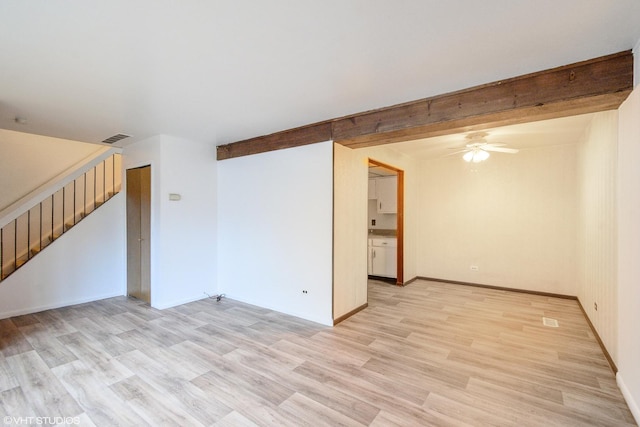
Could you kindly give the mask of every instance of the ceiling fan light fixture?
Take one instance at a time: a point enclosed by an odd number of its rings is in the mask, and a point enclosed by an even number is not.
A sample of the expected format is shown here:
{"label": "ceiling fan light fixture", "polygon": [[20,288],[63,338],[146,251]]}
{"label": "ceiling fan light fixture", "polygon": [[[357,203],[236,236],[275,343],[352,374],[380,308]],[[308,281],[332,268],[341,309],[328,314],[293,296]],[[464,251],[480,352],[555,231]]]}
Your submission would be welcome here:
{"label": "ceiling fan light fixture", "polygon": [[487,160],[490,156],[489,152],[481,149],[480,149],[475,153],[474,158],[474,162],[479,162]]}
{"label": "ceiling fan light fixture", "polygon": [[488,159],[490,155],[487,151],[480,149],[477,149],[477,148],[467,152],[463,155],[463,159],[467,162],[471,162],[478,163]]}

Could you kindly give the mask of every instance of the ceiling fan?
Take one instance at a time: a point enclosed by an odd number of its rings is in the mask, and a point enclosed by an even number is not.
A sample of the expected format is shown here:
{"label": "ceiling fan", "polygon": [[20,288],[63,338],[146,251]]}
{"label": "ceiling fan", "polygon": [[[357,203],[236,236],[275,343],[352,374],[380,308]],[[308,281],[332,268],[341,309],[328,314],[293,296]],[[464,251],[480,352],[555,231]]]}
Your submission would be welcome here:
{"label": "ceiling fan", "polygon": [[485,138],[489,135],[485,132],[476,132],[465,136],[468,141],[464,148],[460,149],[451,155],[460,153],[464,153],[463,156],[464,161],[477,163],[485,160],[489,158],[490,154],[489,152],[496,152],[514,154],[520,150],[506,147],[504,143],[488,143]]}

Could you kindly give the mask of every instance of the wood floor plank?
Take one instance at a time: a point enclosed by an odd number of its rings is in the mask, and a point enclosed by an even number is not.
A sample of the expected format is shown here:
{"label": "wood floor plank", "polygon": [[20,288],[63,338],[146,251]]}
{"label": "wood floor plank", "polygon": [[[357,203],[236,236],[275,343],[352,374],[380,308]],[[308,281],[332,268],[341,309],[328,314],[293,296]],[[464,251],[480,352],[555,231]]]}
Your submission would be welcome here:
{"label": "wood floor plank", "polygon": [[172,337],[174,339],[165,340],[165,333],[151,328],[136,328],[136,329],[121,333],[115,336],[131,349],[144,348],[151,346],[173,345],[184,340],[176,335]]}
{"label": "wood floor plank", "polygon": [[103,382],[98,370],[91,366],[86,365],[83,361],[78,360],[71,363],[57,367],[52,370],[56,376],[78,403],[93,423],[100,426],[130,426],[134,425],[139,426],[151,425],[134,411]]}
{"label": "wood floor plank", "polygon": [[4,392],[4,391],[12,389],[19,386],[19,385],[13,374],[13,373],[6,360],[3,356],[0,356],[0,392]]}
{"label": "wood floor plank", "polygon": [[71,417],[79,415],[83,412],[75,400],[62,385],[46,364],[40,357],[34,350],[9,357],[7,361],[23,393],[38,416],[54,416]]}
{"label": "wood floor plank", "polygon": [[[207,363],[202,362],[196,358],[190,357],[183,357],[171,347],[157,347],[149,346],[137,350],[143,353],[151,359],[163,365],[171,367],[172,375],[176,376],[188,381],[211,370],[211,365]],[[179,343],[174,346],[184,343],[184,340]],[[120,355],[119,359],[124,357]]]}
{"label": "wood floor plank", "polygon": [[612,425],[621,424],[633,425],[635,421],[628,411],[626,407],[621,407],[617,405],[612,405],[606,401],[602,401],[585,396],[571,393],[563,393],[563,402],[565,406],[583,412],[597,412],[597,417],[604,424],[608,424]]}
{"label": "wood floor plank", "polygon": [[313,426],[313,420],[303,415],[301,416],[295,415],[269,403],[258,405],[238,407],[238,412],[243,416],[258,426],[263,427],[279,426],[302,427]]}
{"label": "wood floor plank", "polygon": [[307,397],[300,393],[296,393],[279,405],[280,408],[302,420],[314,420],[310,425],[331,427],[336,426],[349,426],[358,427],[364,425],[352,419]]}
{"label": "wood floor plank", "polygon": [[[113,356],[135,350],[135,347],[118,336],[120,334],[125,332],[117,328],[114,331],[113,322],[97,322],[92,319],[87,318],[71,319],[69,323],[75,328],[74,331],[81,331],[81,333],[98,342]],[[134,331],[135,327],[130,328],[126,331]],[[116,318],[118,316],[113,316],[112,319]]]}
{"label": "wood floor plank", "polygon": [[250,368],[266,374],[271,372],[286,373],[293,370],[302,364],[306,360],[300,357],[279,351],[273,347],[250,348],[240,347],[224,355],[224,359],[233,360]]}
{"label": "wood floor plank", "polygon": [[195,426],[201,424],[194,416],[176,405],[172,405],[171,400],[163,393],[150,385],[137,376],[133,376],[112,385],[109,388],[124,401],[143,419],[151,426]]}
{"label": "wood floor plank", "polygon": [[2,319],[0,322],[0,353],[5,357],[9,357],[14,355],[32,351],[33,348],[13,322],[11,319]]}
{"label": "wood floor plank", "polygon": [[11,318],[11,320],[15,326],[19,328],[23,326],[34,325],[32,324],[40,323],[39,319],[33,314],[29,314],[25,315],[18,316]]}
{"label": "wood floor plank", "polygon": [[299,393],[366,426],[374,419],[378,412],[378,408],[354,396],[348,394],[337,388],[327,388],[319,381],[303,375],[297,375],[291,370],[298,366],[293,366],[287,362],[288,356],[283,363],[282,354],[269,349],[260,354],[239,348],[223,357],[253,369],[258,374],[263,375],[277,382],[282,378],[288,378],[288,385]]}
{"label": "wood floor plank", "polygon": [[190,414],[204,425],[210,425],[233,411],[224,404],[194,385],[173,369],[174,364],[165,364],[160,360],[149,357],[141,351],[136,350],[120,356],[119,360],[141,379],[158,390],[171,390],[171,394],[164,397],[165,403],[175,407],[179,407]]}
{"label": "wood floor plank", "polygon": [[255,427],[259,425],[256,424],[241,414],[235,411],[233,411],[216,422],[212,427]]}
{"label": "wood floor plank", "polygon": [[199,320],[193,317],[189,317],[175,313],[169,312],[164,316],[150,321],[149,324],[157,326],[177,334],[187,333],[199,327],[208,324],[204,321]]}
{"label": "wood floor plank", "polygon": [[450,387],[455,387],[464,388],[469,380],[469,376],[451,371],[447,372],[435,366],[424,363],[418,364],[414,363],[406,366],[401,362],[392,357],[381,356],[370,359],[362,368],[369,370],[390,378],[396,378],[406,384],[411,384],[417,387],[422,385],[425,390],[432,391]]}
{"label": "wood floor plank", "polygon": [[219,327],[220,323],[216,324],[210,324],[197,328],[196,331],[206,335],[215,341],[223,344],[227,344],[233,348],[231,349],[241,346],[262,346],[267,345],[262,342],[256,342],[247,336],[234,333],[232,330],[223,327]]}
{"label": "wood floor plank", "polygon": [[[472,378],[469,385],[469,390],[475,394],[489,396],[502,405],[506,405],[524,410],[527,414],[532,413],[537,414],[544,419],[547,425],[570,426],[584,426],[607,425],[605,421],[607,417],[595,412],[591,413],[574,409],[562,404],[552,402],[519,392],[510,388],[506,388],[473,378]],[[619,421],[618,426],[623,426],[626,424]]]}
{"label": "wood floor plank", "polygon": [[50,334],[46,327],[39,323],[35,323],[19,327],[20,331],[33,348],[40,356],[50,368],[65,364],[77,359],[75,355],[71,352],[55,337]]}
{"label": "wood floor plank", "polygon": [[378,352],[392,357],[396,354],[399,354],[420,360],[424,355],[428,353],[431,360],[445,360],[450,353],[450,349],[448,349],[432,345],[426,342],[414,342],[386,336],[384,337],[379,337],[369,344],[369,348]]}
{"label": "wood floor plank", "polygon": [[101,382],[107,386],[120,381],[134,375],[132,371],[127,368],[114,357],[108,351],[100,341],[90,340],[83,334],[79,332],[69,334],[58,337],[58,340],[66,346],[78,359],[83,361],[85,366],[89,368]]}
{"label": "wood floor plank", "polygon": [[293,371],[298,374],[307,376],[330,385],[334,384],[339,386],[338,388],[346,391],[357,397],[363,398],[366,402],[384,408],[387,402],[391,408],[398,406],[400,401],[402,406],[408,404],[419,406],[423,404],[429,393],[424,384],[406,383],[373,371],[357,368],[336,366],[330,367],[322,366],[306,361]]}
{"label": "wood floor plank", "polygon": [[229,348],[228,346],[224,346],[226,351],[222,354],[218,352],[216,347],[209,342],[205,342],[204,346],[200,341],[188,340],[174,345],[170,348],[180,357],[191,360],[198,363],[202,366],[207,367],[207,371],[214,367],[219,357],[237,349],[237,347]]}
{"label": "wood floor plank", "polygon": [[392,426],[426,426],[449,427],[470,427],[479,424],[468,424],[454,418],[447,414],[443,414],[436,411],[422,410],[419,411],[410,409],[405,411],[399,408],[381,411],[371,425],[383,427]]}
{"label": "wood floor plank", "polygon": [[4,390],[0,392],[0,415],[12,417],[33,417],[37,416],[36,409],[30,403],[20,386],[16,386],[16,387]]}
{"label": "wood floor plank", "polygon": [[63,335],[77,331],[77,329],[72,325],[58,312],[54,310],[48,310],[43,312],[35,313],[33,316],[37,318],[42,325],[45,326],[51,335],[56,336]]}
{"label": "wood floor plank", "polygon": [[[209,382],[219,381],[224,378],[227,382],[231,379],[236,388],[240,388],[263,400],[275,405],[280,404],[295,392],[286,384],[272,380],[260,374],[257,374],[244,366],[220,357],[214,367],[209,372],[197,378],[207,377]],[[198,379],[193,379],[195,384]]]}
{"label": "wood floor plank", "polygon": [[281,425],[303,425],[304,421],[285,413],[270,401],[257,394],[253,390],[242,387],[237,384],[234,378],[226,376],[219,376],[211,371],[193,380],[192,383],[206,392],[214,396],[226,405],[232,408],[251,421],[260,426]]}
{"label": "wood floor plank", "polygon": [[360,367],[366,362],[360,357],[355,356],[342,352],[331,353],[331,358],[327,357],[325,353],[317,351],[317,347],[302,345],[286,340],[280,340],[271,347],[288,354],[297,355],[320,365],[333,365],[349,367]]}
{"label": "wood floor plank", "polygon": [[430,394],[425,403],[425,407],[451,416],[461,421],[473,425],[504,427],[537,426],[553,424],[543,417],[519,407],[510,407],[497,402],[491,396],[476,395],[466,390],[457,390],[448,393],[444,396],[437,393]]}

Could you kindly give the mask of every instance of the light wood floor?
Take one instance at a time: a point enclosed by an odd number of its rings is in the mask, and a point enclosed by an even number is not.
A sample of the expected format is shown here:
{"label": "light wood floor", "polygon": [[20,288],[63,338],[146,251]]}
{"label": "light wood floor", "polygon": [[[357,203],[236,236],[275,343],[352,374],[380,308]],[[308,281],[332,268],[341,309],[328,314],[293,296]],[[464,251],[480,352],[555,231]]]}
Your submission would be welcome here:
{"label": "light wood floor", "polygon": [[[0,415],[80,417],[81,425],[226,426],[281,425],[339,426],[465,426],[622,426],[635,424],[604,357],[575,301],[417,280],[403,289],[376,281],[369,284],[369,307],[332,329],[267,310],[225,299],[218,303],[213,298],[158,312],[134,299],[116,298],[0,321]],[[560,328],[543,327],[541,316],[557,319]]]}

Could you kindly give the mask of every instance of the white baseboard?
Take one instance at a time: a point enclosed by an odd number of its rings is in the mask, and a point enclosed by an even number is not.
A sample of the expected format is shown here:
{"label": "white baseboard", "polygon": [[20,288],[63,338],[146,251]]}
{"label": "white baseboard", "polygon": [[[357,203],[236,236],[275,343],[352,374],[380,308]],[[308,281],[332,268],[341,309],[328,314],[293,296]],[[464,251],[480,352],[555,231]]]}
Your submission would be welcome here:
{"label": "white baseboard", "polygon": [[23,315],[37,313],[43,311],[76,305],[100,300],[125,295],[121,292],[106,294],[71,300],[49,305],[45,305],[0,313],[0,319],[3,319]]}
{"label": "white baseboard", "polygon": [[172,301],[160,303],[153,302],[153,297],[151,306],[156,309],[162,310],[174,307],[203,299],[208,298],[206,294],[203,293],[202,295],[198,294],[198,295]]}
{"label": "white baseboard", "polygon": [[308,313],[304,313],[293,310],[288,310],[288,309],[270,304],[266,304],[262,301],[258,301],[240,296],[224,292],[227,298],[244,303],[271,310],[291,316],[297,317],[309,321],[325,326],[333,327],[333,319],[320,318],[315,316],[309,316]]}
{"label": "white baseboard", "polygon": [[617,384],[622,393],[623,396],[631,412],[635,419],[636,423],[640,425],[640,408],[631,393],[626,386],[622,377],[622,376],[619,370],[616,377]]}

